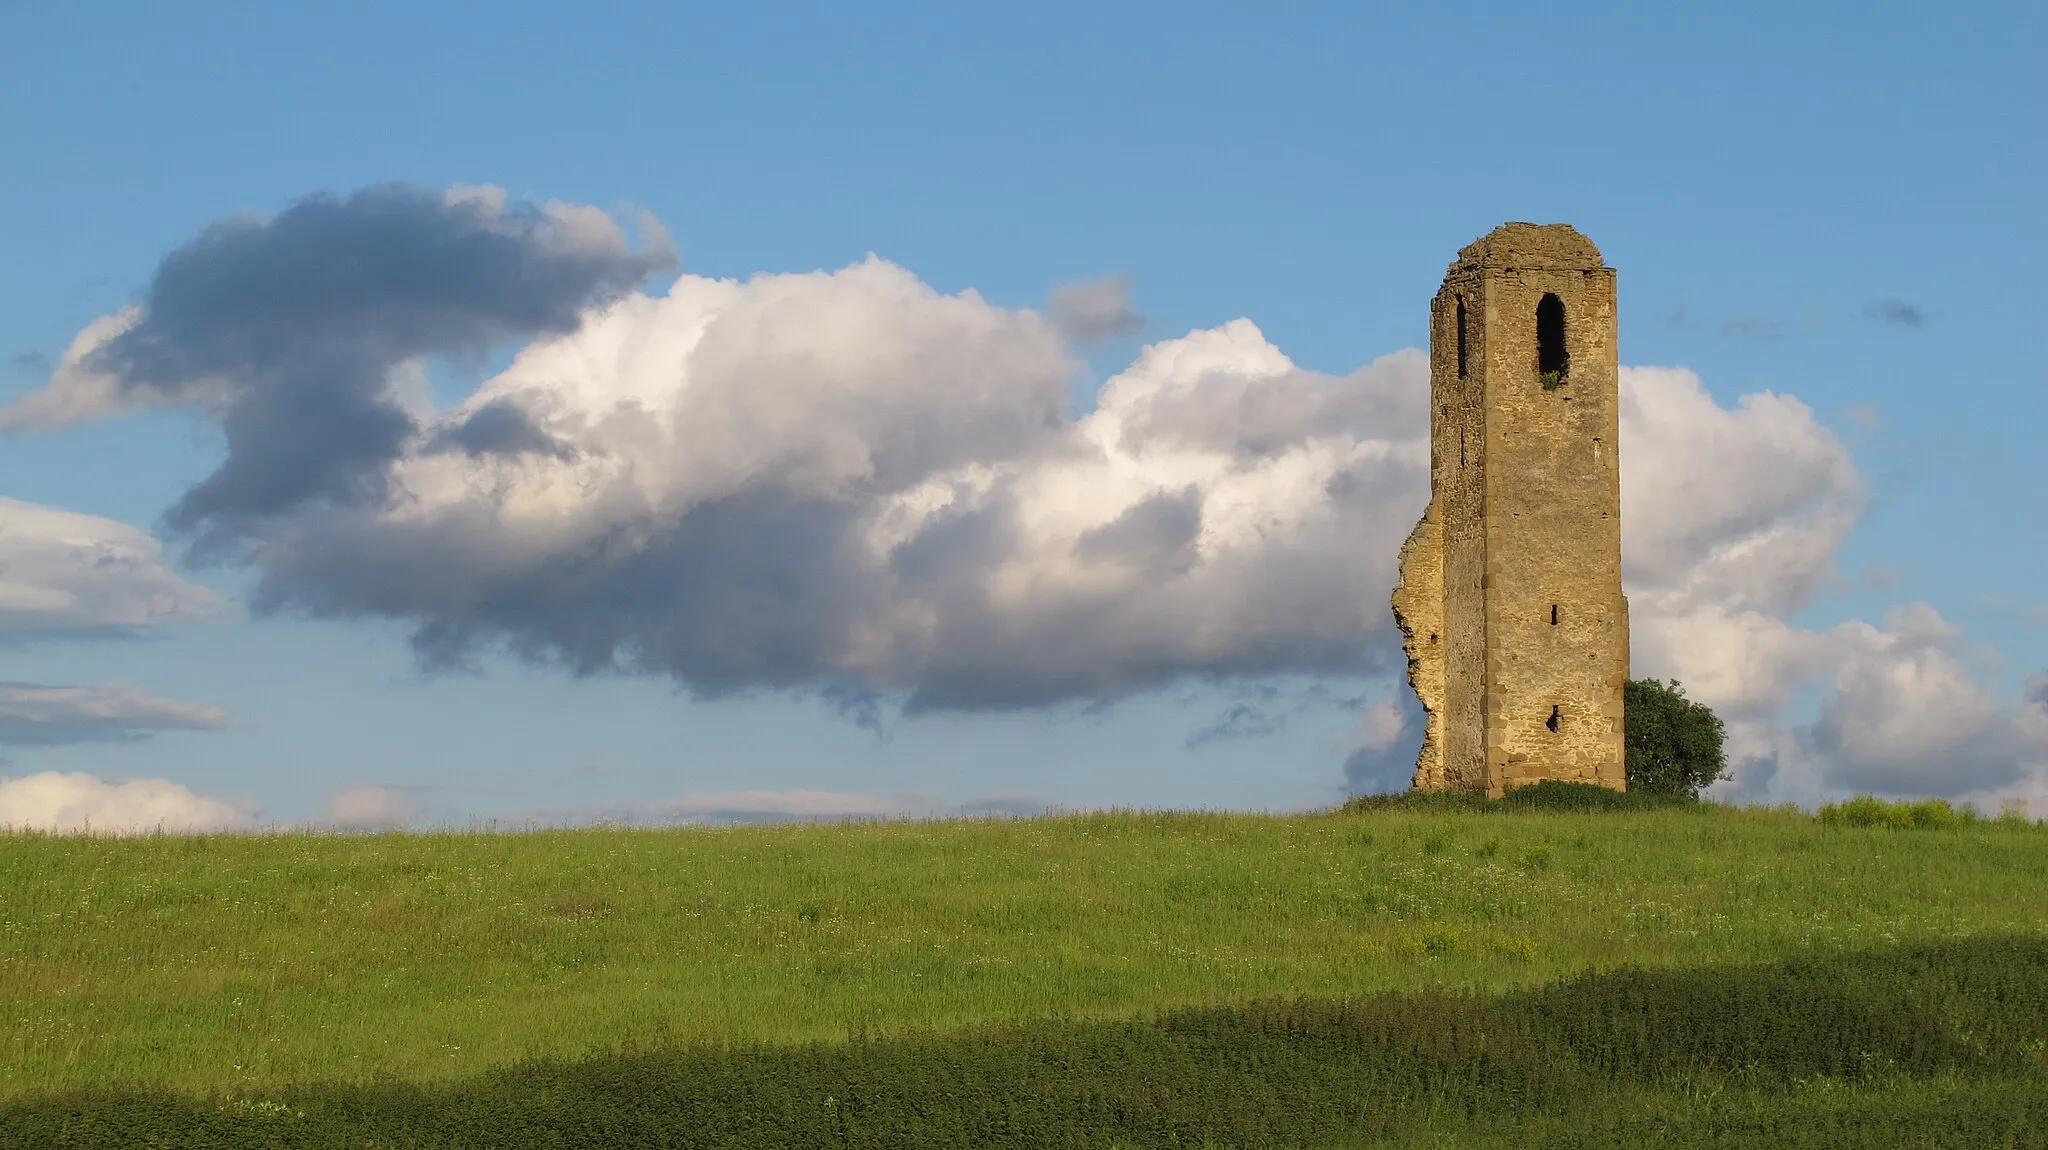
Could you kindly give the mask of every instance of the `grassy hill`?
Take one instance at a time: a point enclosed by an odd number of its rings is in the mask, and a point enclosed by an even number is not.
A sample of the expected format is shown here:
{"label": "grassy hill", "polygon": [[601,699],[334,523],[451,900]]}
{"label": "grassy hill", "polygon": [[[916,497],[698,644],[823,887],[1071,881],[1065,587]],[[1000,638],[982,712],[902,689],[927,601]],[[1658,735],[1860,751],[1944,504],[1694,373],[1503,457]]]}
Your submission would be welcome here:
{"label": "grassy hill", "polygon": [[[1800,813],[1703,806],[1616,812],[1395,809],[1297,816],[1123,812],[1028,819],[695,829],[111,839],[0,835],[0,1097],[20,1115],[105,1109],[113,1096],[261,1106],[296,1089],[459,1091],[591,1057],[711,1057],[711,1047],[898,1051],[1048,1024],[1095,1042],[1168,1012],[1290,1002],[1414,1001],[1413,991],[1476,991],[1466,1004],[1516,1002],[1585,972],[1642,966],[1727,981],[1727,971],[1851,961],[1859,954],[2048,937],[2048,828],[2004,819],[1922,830],[1835,826]],[[1927,1101],[1938,1123],[1955,1090],[1992,1092],[1968,1105],[2039,1115],[2025,1076],[1994,1081],[1918,1079],[1883,1096]],[[1235,1023],[1270,1034],[1261,1006]],[[2025,947],[2010,977],[2034,985]]]}

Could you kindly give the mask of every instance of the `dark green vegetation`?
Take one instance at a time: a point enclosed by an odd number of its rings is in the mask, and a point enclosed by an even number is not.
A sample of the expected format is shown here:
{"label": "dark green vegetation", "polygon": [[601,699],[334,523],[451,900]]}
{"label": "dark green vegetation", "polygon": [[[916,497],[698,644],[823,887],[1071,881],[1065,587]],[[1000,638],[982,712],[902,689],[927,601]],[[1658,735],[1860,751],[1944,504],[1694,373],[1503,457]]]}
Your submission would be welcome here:
{"label": "dark green vegetation", "polygon": [[291,1087],[256,1098],[95,1089],[20,1101],[0,1110],[1,1145],[937,1147],[1512,1145],[1993,1146],[2048,1145],[2048,942],[2032,937],[1991,937],[1753,968],[1607,971],[1498,997],[1432,991],[1351,1001],[1236,1005],[1120,1022],[1053,1021],[826,1045],[713,1049],[666,1046],[523,1064],[457,1083]]}
{"label": "dark green vegetation", "polygon": [[1646,679],[1628,681],[1624,693],[1625,729],[1625,770],[1629,788],[1658,794],[1696,796],[1705,786],[1726,777],[1725,725],[1707,705],[1688,699],[1676,679],[1667,683]]}
{"label": "dark green vegetation", "polygon": [[1484,815],[1513,815],[1536,811],[1579,812],[1649,811],[1688,808],[1706,810],[1693,795],[1641,790],[1616,791],[1600,785],[1547,780],[1517,788],[1495,801],[1481,793],[1461,791],[1415,791],[1356,796],[1346,801],[1342,810],[1351,814],[1400,811],[1415,812],[1453,812]]}
{"label": "dark green vegetation", "polygon": [[1883,1144],[1880,1134],[1978,1123],[1963,1144],[2040,1144],[2041,936],[2048,917],[2048,827],[1860,800],[1827,817],[1545,785],[1478,807],[1459,796],[1402,796],[1302,817],[1118,812],[1040,819],[648,831],[111,839],[0,836],[0,1144],[148,1144],[142,1131],[188,1131],[191,1145],[638,1144],[663,1138],[644,1123],[753,1131],[728,1145],[1199,1145],[1399,1145],[1424,1128],[1458,1133],[1450,1145],[1599,1144],[1755,1144]]}
{"label": "dark green vegetation", "polygon": [[1823,806],[1817,815],[1824,824],[1864,828],[1919,829],[1946,829],[1968,824],[1977,818],[1976,812],[1968,807],[1957,808],[1936,797],[1914,802],[1888,803],[1868,795],[1862,795],[1843,803]]}

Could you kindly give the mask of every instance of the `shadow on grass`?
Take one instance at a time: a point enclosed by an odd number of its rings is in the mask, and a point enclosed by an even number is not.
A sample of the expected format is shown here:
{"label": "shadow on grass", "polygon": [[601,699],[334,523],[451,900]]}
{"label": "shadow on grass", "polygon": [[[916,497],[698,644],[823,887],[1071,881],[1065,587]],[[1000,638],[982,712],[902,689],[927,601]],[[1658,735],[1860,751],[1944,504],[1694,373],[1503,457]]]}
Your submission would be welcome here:
{"label": "shadow on grass", "polygon": [[1047,1021],[990,1029],[794,1047],[615,1049],[573,1060],[533,1062],[449,1084],[307,1084],[260,1098],[197,1097],[117,1088],[17,1100],[0,1107],[0,1146],[1127,1147],[1401,1145],[1426,1135],[1455,1134],[1463,1145],[2048,1145],[2048,939],[1989,937],[1763,967],[1604,971],[1501,997],[1438,992],[1338,1002],[1252,1003],[1122,1022]]}

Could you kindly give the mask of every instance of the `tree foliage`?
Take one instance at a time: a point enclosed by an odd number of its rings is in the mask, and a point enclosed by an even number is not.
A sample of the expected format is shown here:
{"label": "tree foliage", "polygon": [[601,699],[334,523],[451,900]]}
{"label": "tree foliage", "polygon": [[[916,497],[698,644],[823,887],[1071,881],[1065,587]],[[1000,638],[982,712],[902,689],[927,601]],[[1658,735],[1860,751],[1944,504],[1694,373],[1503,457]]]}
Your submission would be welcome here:
{"label": "tree foliage", "polygon": [[1678,680],[1661,683],[1654,679],[1630,680],[1625,687],[1626,772],[1628,789],[1665,794],[1693,796],[1710,783],[1726,778],[1725,724],[1707,705],[1688,699]]}

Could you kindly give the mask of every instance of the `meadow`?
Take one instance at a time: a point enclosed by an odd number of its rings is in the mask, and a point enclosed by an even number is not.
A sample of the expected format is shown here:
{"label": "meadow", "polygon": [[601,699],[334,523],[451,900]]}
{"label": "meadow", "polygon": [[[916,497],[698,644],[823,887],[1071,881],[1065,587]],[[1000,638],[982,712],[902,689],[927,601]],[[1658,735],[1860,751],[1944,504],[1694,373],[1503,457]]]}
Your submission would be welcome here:
{"label": "meadow", "polygon": [[[1596,980],[1669,974],[1671,1001],[1713,1000],[1715,986],[1843,985],[1858,962],[1922,988],[1868,1001],[1960,1002],[1857,1045],[1815,1038],[1856,1066],[1708,1053],[1627,1079],[1598,1105],[1606,1117],[1767,1112],[1890,1113],[1907,1130],[1920,1103],[1937,1130],[1953,1111],[2004,1114],[2048,1138],[2040,1080],[2048,1006],[1996,1042],[1955,1046],[1959,1017],[2048,999],[2048,827],[2007,818],[1921,827],[1704,804],[1613,812],[1401,808],[1299,815],[1115,812],[1037,818],[638,830],[110,838],[0,835],[0,1119],[47,1122],[134,1105],[260,1125],[268,1111],[441,1113],[481,1098],[557,1098],[534,1082],[605,1073],[714,1079],[772,1063],[837,1081],[858,1066],[959,1066],[962,1048],[1009,1066],[1035,1049],[1091,1050],[1099,1072],[1193,1017],[1250,1049],[1321,1011],[1440,1009],[1446,1031],[1532,1035],[1480,1060],[1413,1072],[1405,1115],[1427,1095],[1461,1122],[1482,1114],[1477,1099],[1546,1043],[1561,1009],[1539,1005]],[[1191,1145],[1233,1127],[1204,1118],[1132,1143]],[[1531,1095],[1569,1099],[1547,1054],[1529,1064]],[[1767,1100],[1700,1084],[1743,1080],[1744,1069],[1783,1080]],[[1322,1126],[1292,1142],[1255,1123],[1246,1144],[1338,1145]],[[1441,1037],[1363,1041],[1360,1066],[1381,1065],[1385,1047],[1428,1048]],[[1990,962],[1980,995],[1931,969]],[[1659,998],[1614,998],[1602,1026]],[[830,1144],[863,1145],[840,1114]],[[1168,1052],[1159,1067],[1212,1059]],[[1811,1014],[1866,1018],[1839,1003]],[[1161,1083],[1205,1082],[1182,1067]]]}

